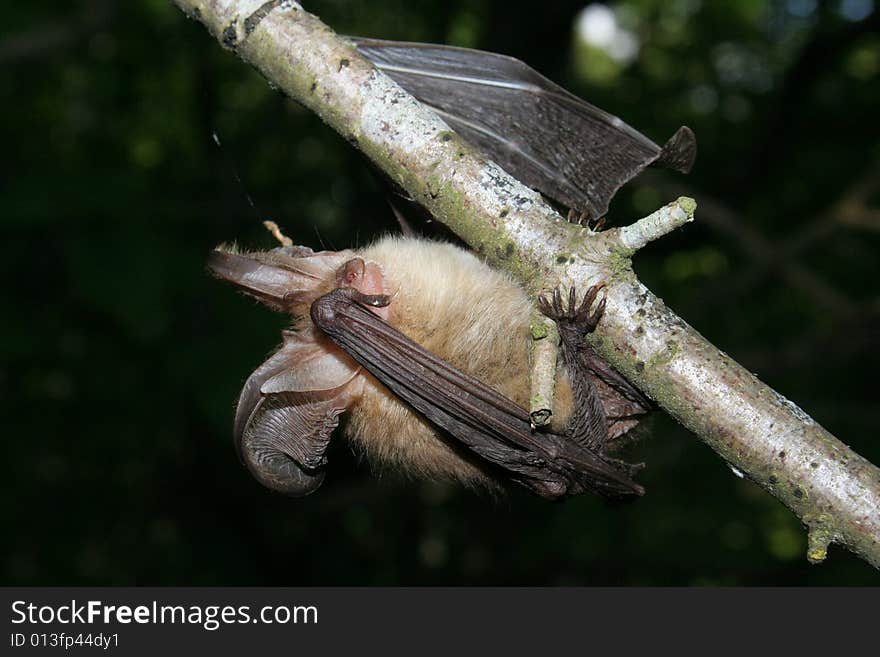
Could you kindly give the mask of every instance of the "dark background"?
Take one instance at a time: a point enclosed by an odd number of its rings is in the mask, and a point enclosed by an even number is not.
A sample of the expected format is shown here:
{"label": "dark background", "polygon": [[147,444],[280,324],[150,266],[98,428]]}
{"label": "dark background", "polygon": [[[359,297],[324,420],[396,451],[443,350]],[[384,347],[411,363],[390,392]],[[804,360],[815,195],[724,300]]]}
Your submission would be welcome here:
{"label": "dark background", "polygon": [[[299,243],[338,249],[363,243],[395,227],[382,190],[357,152],[305,110],[271,90],[263,80],[166,0],[15,3],[4,9],[0,54],[4,156],[2,160],[3,309],[0,313],[0,397],[3,401],[2,584],[880,584],[878,573],[838,546],[818,568],[805,562],[805,534],[795,516],[756,486],[734,476],[717,456],[676,423],[658,412],[649,436],[630,456],[647,461],[645,499],[613,509],[588,496],[552,505],[515,490],[500,501],[445,485],[377,478],[338,440],[325,486],[308,499],[290,500],[263,491],[238,464],[230,439],[233,405],[243,380],[277,343],[284,320],[206,276],[205,255],[222,240],[263,248],[273,245],[259,221],[272,217]],[[759,2],[636,0],[614,4],[619,22],[640,45],[630,61],[618,61],[576,36],[575,23],[584,2],[323,0],[304,4],[341,33],[451,43],[509,53],[661,142],[683,123],[695,129],[701,150],[692,175],[646,174],[616,197],[608,219],[621,226],[686,192],[700,203],[695,223],[641,252],[634,263],[644,282],[709,339],[799,405],[859,453],[879,463],[877,386],[880,147],[880,43],[878,10],[870,0]]]}

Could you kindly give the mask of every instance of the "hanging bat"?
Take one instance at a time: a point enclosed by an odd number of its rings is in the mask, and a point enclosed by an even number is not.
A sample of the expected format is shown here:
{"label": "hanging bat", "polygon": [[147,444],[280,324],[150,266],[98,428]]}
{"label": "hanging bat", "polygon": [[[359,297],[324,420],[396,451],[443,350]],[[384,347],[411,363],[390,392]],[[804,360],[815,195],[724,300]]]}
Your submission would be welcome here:
{"label": "hanging bat", "polygon": [[415,97],[438,113],[457,133],[482,150],[517,179],[563,205],[596,221],[605,215],[616,191],[648,166],[663,166],[686,174],[691,170],[697,153],[694,133],[684,125],[661,147],[618,118],[578,98],[517,59],[495,53],[431,44],[352,38],[361,53]]}
{"label": "hanging bat", "polygon": [[546,432],[533,429],[526,409],[529,392],[528,366],[532,304],[523,290],[505,273],[494,270],[470,253],[450,244],[390,236],[360,251],[314,252],[306,247],[286,246],[265,252],[244,253],[222,247],[210,254],[209,270],[271,308],[294,316],[292,329],[283,332],[283,345],[245,381],[236,410],[233,432],[240,456],[250,471],[265,486],[295,496],[309,494],[321,484],[327,465],[326,447],[344,414],[344,433],[373,463],[425,477],[456,480],[470,486],[499,487],[499,482],[512,481],[546,498],[554,499],[589,491],[617,499],[644,493],[632,477],[640,469],[610,456],[618,441],[650,407],[650,401],[596,355],[583,339],[599,320],[604,308],[597,285],[581,296],[573,290],[540,299],[540,308],[559,325],[564,361],[556,380],[554,421]]}
{"label": "hanging bat", "polygon": [[[302,496],[322,483],[328,441],[343,412],[347,412],[346,435],[376,461],[424,475],[493,486],[499,478],[512,480],[546,497],[555,498],[591,490],[614,498],[642,494],[631,478],[637,468],[610,457],[607,453],[650,407],[650,402],[587,347],[583,338],[599,319],[605,302],[589,312],[598,292],[592,287],[579,305],[574,290],[541,301],[541,309],[559,323],[565,364],[557,381],[555,423],[546,433],[533,430],[524,407],[528,393],[528,329],[531,307],[523,291],[510,280],[454,246],[411,240],[385,240],[361,252],[319,252],[291,246],[260,253],[215,252],[210,263],[212,271],[277,310],[291,313],[298,321],[280,349],[249,377],[238,403],[234,430],[241,457],[258,479],[271,488]],[[570,94],[518,60],[496,54],[434,45],[355,39],[361,52],[510,172],[545,195],[595,220],[604,215],[615,191],[650,164],[689,172],[696,154],[694,134],[683,126],[662,148],[618,119]]]}

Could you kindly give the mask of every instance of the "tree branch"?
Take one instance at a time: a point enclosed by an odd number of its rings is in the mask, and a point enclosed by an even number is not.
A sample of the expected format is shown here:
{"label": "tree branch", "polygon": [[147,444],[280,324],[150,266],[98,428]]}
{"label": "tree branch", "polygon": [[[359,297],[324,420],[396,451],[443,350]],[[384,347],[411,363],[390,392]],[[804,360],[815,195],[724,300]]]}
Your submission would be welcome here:
{"label": "tree branch", "polygon": [[291,0],[174,0],[182,9],[205,24],[217,39],[263,73],[271,83],[318,114],[491,264],[511,271],[532,295],[563,285],[606,282],[607,310],[591,343],[601,355],[736,468],[776,496],[802,519],[810,531],[808,559],[821,562],[830,541],[841,543],[873,565],[880,568],[880,471],[824,430],[803,411],[758,380],[679,318],[635,278],[630,258],[638,248],[693,219],[694,201],[682,198],[631,226],[597,233],[563,220],[534,192],[521,184],[458,137],[436,116],[373,67],[351,45]]}

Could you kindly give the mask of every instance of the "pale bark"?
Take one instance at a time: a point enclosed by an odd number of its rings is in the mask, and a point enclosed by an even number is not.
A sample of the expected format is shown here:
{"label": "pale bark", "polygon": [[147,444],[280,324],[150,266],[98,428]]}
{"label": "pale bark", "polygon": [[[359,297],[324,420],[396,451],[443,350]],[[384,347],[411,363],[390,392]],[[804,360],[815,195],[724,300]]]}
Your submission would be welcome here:
{"label": "pale bark", "polygon": [[757,379],[679,318],[637,280],[629,259],[638,248],[693,219],[695,202],[682,198],[630,226],[596,233],[563,220],[533,191],[525,187],[464,142],[438,118],[360,56],[355,48],[294,2],[247,0],[174,0],[185,12],[201,21],[220,42],[259,70],[272,84],[319,115],[490,263],[508,270],[533,294],[572,284],[583,290],[593,283],[606,282],[607,308],[592,343],[598,352],[667,411],[723,457],[736,470],[758,483],[794,511],[810,529],[808,559],[821,562],[831,541],[843,544],[873,565],[880,568],[880,471],[812,420],[806,413]]}
{"label": "pale bark", "polygon": [[536,310],[531,320],[531,334],[532,340],[530,378],[530,400],[529,411],[533,427],[540,427],[549,425],[552,418],[560,339],[555,323],[551,320]]}

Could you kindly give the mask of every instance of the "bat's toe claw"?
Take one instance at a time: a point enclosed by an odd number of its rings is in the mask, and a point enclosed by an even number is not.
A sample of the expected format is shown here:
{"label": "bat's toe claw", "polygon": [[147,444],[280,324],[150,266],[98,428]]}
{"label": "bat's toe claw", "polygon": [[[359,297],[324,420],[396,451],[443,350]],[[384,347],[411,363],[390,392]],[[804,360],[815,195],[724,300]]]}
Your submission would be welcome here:
{"label": "bat's toe claw", "polygon": [[566,217],[568,222],[583,226],[590,226],[592,222],[592,217],[589,210],[579,211],[572,207],[568,212]]}
{"label": "bat's toe claw", "polygon": [[552,307],[550,302],[544,294],[541,294],[537,300],[538,306],[541,312],[548,317],[551,316],[552,311]]}
{"label": "bat's toe claw", "polygon": [[558,287],[554,289],[553,296],[553,311],[556,317],[564,317],[565,311],[563,310],[561,293]]}
{"label": "bat's toe claw", "polygon": [[596,306],[595,310],[591,314],[590,309],[593,305],[600,291],[605,287],[605,283],[600,283],[589,288],[580,306],[575,313],[576,320],[583,326],[585,331],[590,332],[594,330],[604,312],[606,300],[603,297]]}

